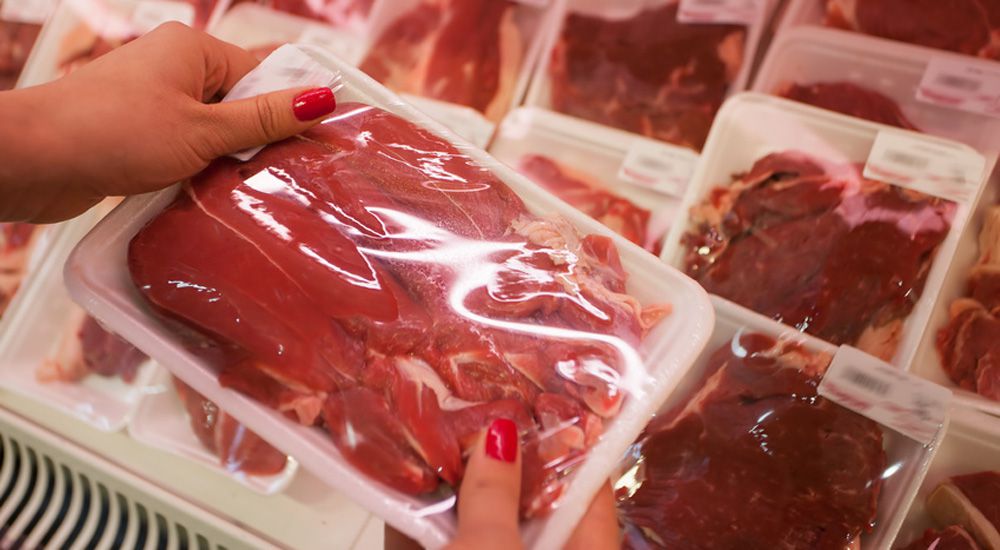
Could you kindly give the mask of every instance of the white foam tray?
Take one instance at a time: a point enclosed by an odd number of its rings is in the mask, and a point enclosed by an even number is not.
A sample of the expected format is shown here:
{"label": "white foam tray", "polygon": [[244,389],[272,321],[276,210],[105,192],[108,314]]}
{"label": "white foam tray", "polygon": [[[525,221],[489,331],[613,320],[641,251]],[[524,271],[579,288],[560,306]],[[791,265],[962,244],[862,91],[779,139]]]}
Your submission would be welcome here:
{"label": "white foam tray", "polygon": [[935,525],[926,510],[925,502],[930,493],[941,483],[953,476],[989,470],[1000,471],[1000,427],[995,418],[957,404],[951,412],[951,423],[938,452],[932,463],[900,530],[896,542],[901,546],[919,538],[925,529]]}
{"label": "white foam tray", "polygon": [[186,409],[175,389],[169,372],[157,365],[145,394],[128,424],[128,433],[136,441],[174,455],[183,457],[204,466],[208,470],[233,480],[260,494],[268,495],[280,492],[290,483],[298,468],[298,464],[293,458],[289,458],[285,468],[277,474],[269,476],[256,476],[226,470],[221,464],[218,456],[204,447],[192,429]]}
{"label": "white foam tray", "polygon": [[[208,397],[262,437],[297,460],[306,469],[427,547],[438,548],[447,543],[455,528],[452,502],[406,496],[365,478],[343,459],[329,437],[320,430],[304,427],[234,391],[220,388],[213,370],[185,350],[174,334],[152,316],[131,281],[126,263],[127,245],[139,229],[174,199],[176,187],[162,192],[128,199],[85,238],[67,263],[66,279],[75,300],[199,392]],[[581,213],[574,210],[407,105],[367,76],[318,49],[307,49],[320,62],[341,72],[345,86],[338,94],[339,101],[360,101],[383,107],[452,141],[475,161],[491,170],[521,196],[532,211],[563,214],[584,232],[609,235],[621,252],[622,262],[631,276],[628,291],[645,304],[671,302],[675,312],[654,328],[643,347],[650,376],[645,393],[632,395],[577,471],[557,509],[548,518],[525,524],[524,532],[530,548],[556,548],[564,542],[587,507],[591,496],[605,483],[616,462],[701,351],[711,331],[714,315],[706,294],[696,283]]]}
{"label": "white foam tray", "polygon": [[[683,212],[689,212],[691,207],[700,202],[713,187],[730,185],[732,174],[748,171],[756,161],[770,153],[786,150],[797,150],[831,162],[865,163],[875,138],[880,130],[902,132],[915,139],[981,158],[971,147],[922,134],[907,132],[783,99],[746,91],[726,101],[717,117],[681,207]],[[929,320],[930,315],[974,203],[988,180],[987,170],[974,191],[966,199],[956,200],[958,206],[948,235],[939,247],[926,281],[922,295],[905,322],[899,347],[892,363],[906,370],[910,366]],[[690,223],[680,217],[667,236],[661,258],[671,265],[683,270],[684,250],[680,242]],[[993,158],[988,161],[987,166],[992,166]]]}
{"label": "white foam tray", "polygon": [[783,85],[790,82],[805,84],[820,82],[847,81],[879,92],[893,99],[912,123],[926,133],[966,143],[986,153],[1000,152],[1000,119],[919,101],[915,98],[924,73],[932,58],[954,59],[973,66],[996,67],[994,62],[835,29],[808,27],[793,27],[780,33],[770,49],[760,70],[754,79],[753,90],[765,93],[774,93]]}
{"label": "white foam tray", "polygon": [[589,176],[617,194],[652,212],[649,234],[664,236],[675,219],[682,195],[673,196],[623,181],[619,177],[619,171],[630,149],[635,145],[659,148],[665,144],[638,135],[538,108],[524,107],[512,111],[501,124],[489,149],[492,155],[516,170],[525,156],[534,154],[548,157],[562,165]]}
{"label": "white foam tray", "polygon": [[93,225],[101,214],[100,208],[95,208],[86,214],[61,226],[46,254],[44,260],[25,282],[21,293],[8,312],[5,328],[0,334],[0,387],[29,397],[81,420],[103,431],[117,431],[123,428],[140,400],[152,370],[149,361],[141,366],[134,381],[129,385],[120,379],[91,375],[78,382],[41,382],[36,379],[36,371],[49,358],[54,356],[66,331],[75,331],[79,327],[73,322],[80,317],[73,311],[79,309],[72,301],[63,284],[62,269],[67,256],[79,240]]}
{"label": "white foam tray", "polygon": [[[884,483],[878,499],[875,527],[872,533],[861,535],[861,550],[888,550],[906,516],[908,510],[947,431],[947,426],[940,430],[931,444],[926,447],[888,428],[883,426],[886,463]],[[740,333],[761,333],[780,341],[797,342],[810,352],[827,354],[832,358],[838,348],[826,342],[783,325],[734,303],[712,295],[711,299],[716,311],[716,327],[705,350],[673,394],[662,406],[660,412],[664,413],[676,406],[698,389],[698,384],[703,380],[710,356]]]}

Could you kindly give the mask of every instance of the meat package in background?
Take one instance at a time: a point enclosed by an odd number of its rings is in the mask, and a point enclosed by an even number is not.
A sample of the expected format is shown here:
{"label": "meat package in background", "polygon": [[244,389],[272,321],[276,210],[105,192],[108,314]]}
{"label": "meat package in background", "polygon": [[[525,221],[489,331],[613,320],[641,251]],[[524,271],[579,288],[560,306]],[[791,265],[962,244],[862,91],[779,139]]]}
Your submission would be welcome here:
{"label": "meat package in background", "polygon": [[287,463],[287,456],[268,444],[212,402],[196,392],[177,378],[173,378],[173,384],[178,396],[184,405],[193,432],[204,447],[218,456],[221,465],[227,472],[258,476],[273,476],[283,471]]}
{"label": "meat package in background", "polygon": [[12,89],[15,85],[41,29],[41,24],[0,20],[0,91]]}
{"label": "meat package in background", "polygon": [[62,335],[57,351],[40,365],[36,373],[36,378],[42,383],[57,382],[77,383],[91,375],[95,375],[107,378],[119,378],[129,385],[135,380],[139,367],[148,360],[147,356],[126,341],[104,329],[97,320],[86,314],[82,309],[73,308],[67,330]]}
{"label": "meat package in background", "polygon": [[863,547],[863,538],[874,525],[878,498],[884,483],[887,459],[883,446],[883,431],[877,423],[819,396],[816,391],[831,358],[827,354],[813,353],[792,342],[780,342],[762,334],[741,331],[709,356],[703,378],[690,396],[651,423],[629,453],[615,486],[620,521],[624,530],[624,547],[638,549],[663,548],[731,549],[735,548],[839,550]]}
{"label": "meat package in background", "polygon": [[650,211],[639,206],[627,199],[611,192],[598,183],[590,180],[582,174],[578,174],[547,157],[540,155],[528,155],[521,159],[519,171],[533,181],[576,208],[610,228],[635,244],[648,247],[655,253],[660,240],[649,234]]}
{"label": "meat package in background", "polygon": [[996,0],[814,0],[826,5],[826,24],[832,26],[919,45],[992,59],[1000,59],[1000,1]]}
{"label": "meat package in background", "polygon": [[232,5],[247,2],[254,2],[281,12],[325,22],[338,27],[362,25],[368,18],[375,0],[236,0]]}
{"label": "meat package in background", "polygon": [[499,121],[510,106],[525,58],[529,37],[522,30],[520,21],[540,10],[509,0],[420,0],[412,10],[403,13],[386,27],[372,45],[360,66],[363,71],[393,90],[471,107],[493,122]]}
{"label": "meat package in background", "polygon": [[564,218],[534,216],[502,181],[443,139],[391,113],[365,104],[342,102],[328,123],[269,147],[244,164],[222,158],[182,188],[176,201],[151,221],[131,241],[128,258],[134,284],[155,309],[187,328],[179,332],[218,366],[220,384],[242,391],[305,425],[323,426],[346,460],[369,477],[406,494],[427,495],[461,482],[465,459],[479,432],[498,416],[517,422],[523,442],[522,514],[527,517],[544,516],[560,496],[566,476],[601,435],[604,423],[616,416],[627,394],[648,376],[637,349],[647,331],[670,311],[667,305],[644,307],[624,291],[627,278],[611,238],[579,234]]}
{"label": "meat package in background", "polygon": [[926,508],[928,513],[941,530],[928,529],[921,538],[904,547],[903,550],[1000,550],[1000,472],[984,471],[951,477],[940,485],[927,497]]}
{"label": "meat package in background", "polygon": [[919,299],[938,248],[948,234],[956,209],[956,203],[862,177],[862,166],[851,163],[833,164],[800,152],[788,151],[769,154],[755,162],[748,172],[734,175],[730,185],[713,189],[690,212],[691,227],[682,238],[684,270],[710,292],[836,345],[848,344],[888,361],[895,355],[905,321]]}
{"label": "meat package in background", "polygon": [[894,100],[874,90],[845,81],[835,82],[816,82],[809,84],[787,83],[776,91],[776,95],[843,114],[879,123],[916,131],[920,131],[905,115]]}
{"label": "meat package in background", "polygon": [[29,266],[31,255],[38,238],[40,231],[36,226],[26,223],[0,223],[0,318],[3,315],[20,286]]}
{"label": "meat package in background", "polygon": [[551,84],[551,106],[556,111],[700,151],[704,144],[716,113],[738,76],[744,61],[748,29],[740,25],[708,24],[684,24],[677,21],[678,1],[672,0],[662,5],[648,8],[625,20],[615,20],[576,13],[567,14],[549,65]]}

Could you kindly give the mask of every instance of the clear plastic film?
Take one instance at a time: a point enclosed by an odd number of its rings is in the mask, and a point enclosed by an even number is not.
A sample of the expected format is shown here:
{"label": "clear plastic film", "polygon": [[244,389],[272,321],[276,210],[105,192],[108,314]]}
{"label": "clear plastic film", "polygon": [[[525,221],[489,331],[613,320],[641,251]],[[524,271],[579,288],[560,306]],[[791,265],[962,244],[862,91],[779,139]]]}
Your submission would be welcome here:
{"label": "clear plastic film", "polygon": [[1000,548],[1000,510],[996,507],[1000,499],[1000,455],[998,445],[1000,438],[1000,426],[996,418],[965,407],[955,407],[949,429],[945,436],[893,546],[896,550],[968,550]]}
{"label": "clear plastic film", "polygon": [[887,548],[900,526],[907,507],[945,430],[938,425],[935,436],[926,446],[825,397],[820,386],[838,349],[723,300],[715,300],[717,315],[716,331],[703,355],[624,459],[615,486],[625,548],[784,548],[847,549]]}
{"label": "clear plastic film", "polygon": [[[129,200],[81,244],[68,266],[70,288],[95,312],[194,388],[327,482],[344,491],[423,544],[441,547],[454,528],[454,490],[462,480],[465,460],[479,433],[498,417],[511,418],[519,427],[523,456],[522,512],[530,543],[547,548],[561,544],[664,394],[675,384],[708,338],[712,314],[704,293],[688,279],[610,233],[598,223],[555,200],[480,151],[471,148],[355,70],[308,48],[304,49],[343,75],[335,114],[301,136],[269,146],[245,163],[223,158],[189,182],[154,197]],[[116,249],[112,273],[100,259],[111,250]],[[114,226],[117,237],[107,241],[98,235]]]}
{"label": "clear plastic film", "polygon": [[680,0],[640,0],[613,3],[588,0],[570,1],[533,85],[528,103],[696,150],[703,146],[715,114],[727,95],[745,87],[761,30],[772,4],[761,0],[756,18],[743,23],[714,23],[679,20]]}

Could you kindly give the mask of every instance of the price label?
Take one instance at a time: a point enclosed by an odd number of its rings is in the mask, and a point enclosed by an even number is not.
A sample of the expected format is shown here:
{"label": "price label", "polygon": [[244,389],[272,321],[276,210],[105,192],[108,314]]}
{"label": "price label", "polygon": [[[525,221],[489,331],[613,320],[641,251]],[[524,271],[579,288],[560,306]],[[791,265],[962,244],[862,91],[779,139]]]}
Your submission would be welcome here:
{"label": "price label", "polygon": [[951,146],[899,131],[883,130],[877,136],[865,165],[863,174],[865,178],[882,181],[952,200],[963,201],[974,197],[985,168],[985,159],[973,150],[956,146]]}
{"label": "price label", "polygon": [[[331,87],[336,92],[339,88],[341,77],[339,72],[325,67],[313,59],[306,51],[295,45],[283,45],[268,56],[255,68],[245,75],[221,101],[226,102],[240,100],[264,94],[295,87]],[[249,160],[264,147],[256,147],[230,155],[242,161]]]}
{"label": "price label", "polygon": [[685,23],[745,24],[750,25],[762,21],[764,12],[765,0],[680,0],[677,18],[678,22]]}
{"label": "price label", "polygon": [[945,424],[952,394],[948,389],[908,374],[855,348],[843,345],[835,355],[818,389],[820,395],[840,405],[894,430],[924,445],[931,444]]}
{"label": "price label", "polygon": [[57,5],[57,0],[0,0],[0,20],[14,22],[38,24],[43,24],[52,13]]}
{"label": "price label", "polygon": [[166,0],[142,0],[136,4],[131,18],[131,22],[135,31],[141,34],[151,31],[162,24],[171,21],[176,21],[190,26],[193,22],[195,17],[195,10],[193,5],[185,2]]}
{"label": "price label", "polygon": [[494,130],[494,125],[478,112],[473,109],[463,106],[407,94],[400,94],[403,99],[475,146],[479,148],[485,148]]}
{"label": "price label", "polygon": [[691,150],[637,139],[629,149],[619,169],[618,178],[629,184],[652,189],[673,196],[682,197],[692,176],[699,156]]}
{"label": "price label", "polygon": [[1000,69],[994,63],[948,57],[935,57],[930,60],[917,90],[916,99],[922,102],[989,116],[1000,117]]}

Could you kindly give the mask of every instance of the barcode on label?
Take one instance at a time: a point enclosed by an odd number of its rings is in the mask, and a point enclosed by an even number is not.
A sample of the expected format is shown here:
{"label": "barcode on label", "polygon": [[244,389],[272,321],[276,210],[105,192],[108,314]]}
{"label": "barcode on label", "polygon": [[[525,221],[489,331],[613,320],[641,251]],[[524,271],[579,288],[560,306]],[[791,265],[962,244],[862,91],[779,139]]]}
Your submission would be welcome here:
{"label": "barcode on label", "polygon": [[935,78],[934,82],[942,86],[966,92],[978,92],[981,88],[982,82],[975,79],[949,74],[940,74]]}
{"label": "barcode on label", "polygon": [[928,158],[919,156],[896,150],[889,150],[885,152],[885,159],[895,164],[921,170],[925,169],[929,166],[929,162]]}
{"label": "barcode on label", "polygon": [[882,396],[888,395],[891,389],[891,384],[874,376],[856,369],[850,368],[845,372],[845,377],[857,386],[877,395]]}

